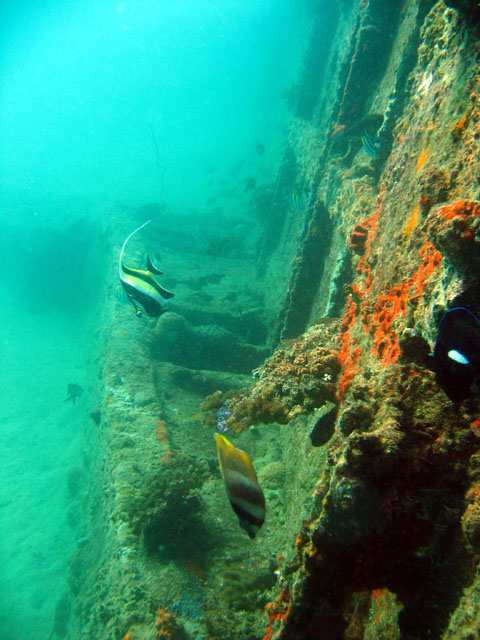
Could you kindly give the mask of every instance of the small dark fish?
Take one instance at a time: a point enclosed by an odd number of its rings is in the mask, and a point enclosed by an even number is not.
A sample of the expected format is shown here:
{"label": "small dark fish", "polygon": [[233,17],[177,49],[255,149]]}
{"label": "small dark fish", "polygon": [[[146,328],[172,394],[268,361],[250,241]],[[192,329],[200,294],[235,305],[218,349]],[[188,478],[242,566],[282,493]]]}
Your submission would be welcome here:
{"label": "small dark fish", "polygon": [[66,402],[70,400],[71,400],[74,405],[75,403],[77,398],[79,398],[83,393],[83,388],[79,385],[75,383],[69,383],[67,386],[67,398],[63,401]]}
{"label": "small dark fish", "polygon": [[300,213],[304,213],[308,205],[308,198],[303,192],[299,193],[292,189],[285,188],[282,194],[282,198],[288,208],[296,212]]}
{"label": "small dark fish", "polygon": [[154,264],[151,258],[147,255],[147,270],[143,270],[129,267],[123,262],[123,256],[128,240],[136,233],[151,221],[147,221],[128,235],[123,244],[119,257],[119,277],[128,300],[134,307],[137,317],[140,317],[144,310],[150,317],[157,317],[167,311],[168,307],[162,307],[162,299],[169,299],[175,295],[171,292],[166,290],[159,284],[155,278],[156,275],[162,275],[162,273]]}
{"label": "small dark fish", "polygon": [[99,426],[101,422],[101,411],[98,409],[96,409],[92,411],[89,415],[96,425]]}
{"label": "small dark fish", "polygon": [[440,322],[437,339],[433,355],[433,369],[436,374],[436,380],[439,385],[453,402],[459,402],[476,393],[480,390],[480,321],[474,313],[465,307],[456,307],[446,312]]}
{"label": "small dark fish", "polygon": [[229,302],[234,302],[236,301],[238,296],[237,292],[233,291],[229,291],[224,297],[223,299]]}
{"label": "small dark fish", "polygon": [[238,518],[241,527],[246,531],[250,538],[254,538],[265,520],[265,498],[262,490],[258,482],[257,476],[250,459],[244,452],[236,448],[223,436],[216,432],[215,437],[220,468],[230,503]]}
{"label": "small dark fish", "polygon": [[338,409],[334,403],[328,402],[319,409],[314,412],[312,423],[311,421],[312,430],[310,434],[310,438],[313,446],[317,447],[322,446],[327,443],[332,436],[334,432],[335,423]]}
{"label": "small dark fish", "polygon": [[366,132],[361,137],[363,148],[366,154],[370,157],[376,159],[381,148],[381,144],[379,140],[375,135],[371,135]]}
{"label": "small dark fish", "polygon": [[256,182],[255,178],[251,177],[250,177],[245,180],[245,187],[244,192],[247,192],[256,188]]}
{"label": "small dark fish", "polygon": [[376,135],[378,131],[384,123],[384,115],[377,113],[371,113],[364,117],[348,128],[343,131],[344,135],[351,137],[360,137],[365,134],[372,136]]}
{"label": "small dark fish", "polygon": [[209,242],[210,243],[206,250],[207,255],[214,257],[226,256],[230,252],[231,248],[230,244],[232,240],[231,236],[226,237],[221,240]]}
{"label": "small dark fish", "polygon": [[265,148],[263,144],[259,142],[257,142],[255,146],[255,148],[259,156],[263,156],[265,151]]}
{"label": "small dark fish", "polygon": [[211,273],[206,276],[207,278],[208,283],[213,284],[217,284],[221,282],[221,280],[226,276],[223,274]]}

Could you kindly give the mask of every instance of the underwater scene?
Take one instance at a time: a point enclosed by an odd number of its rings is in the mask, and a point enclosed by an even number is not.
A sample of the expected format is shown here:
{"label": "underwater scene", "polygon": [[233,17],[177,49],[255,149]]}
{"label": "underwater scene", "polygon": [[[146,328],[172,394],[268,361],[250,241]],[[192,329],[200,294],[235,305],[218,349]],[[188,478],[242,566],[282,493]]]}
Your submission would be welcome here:
{"label": "underwater scene", "polygon": [[0,3],[0,314],[0,570],[0,640],[477,640],[480,632],[480,3],[470,0],[5,0]]}

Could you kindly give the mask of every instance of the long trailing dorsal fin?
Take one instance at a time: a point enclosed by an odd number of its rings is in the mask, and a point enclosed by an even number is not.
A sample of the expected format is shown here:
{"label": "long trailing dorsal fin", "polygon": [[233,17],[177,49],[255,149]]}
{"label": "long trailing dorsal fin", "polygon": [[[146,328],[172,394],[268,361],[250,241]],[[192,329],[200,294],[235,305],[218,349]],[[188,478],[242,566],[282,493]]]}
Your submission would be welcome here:
{"label": "long trailing dorsal fin", "polygon": [[122,264],[124,252],[127,244],[130,238],[137,233],[137,232],[150,223],[151,220],[147,221],[137,228],[127,236],[122,246],[119,257],[119,276],[121,280],[122,278]]}

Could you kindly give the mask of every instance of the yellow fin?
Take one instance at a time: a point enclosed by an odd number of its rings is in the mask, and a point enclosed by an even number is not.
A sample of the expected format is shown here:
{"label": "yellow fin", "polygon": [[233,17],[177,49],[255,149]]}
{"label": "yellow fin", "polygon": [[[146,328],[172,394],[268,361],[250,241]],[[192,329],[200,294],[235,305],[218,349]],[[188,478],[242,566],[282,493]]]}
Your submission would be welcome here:
{"label": "yellow fin", "polygon": [[223,436],[219,434],[215,434],[218,458],[225,486],[231,505],[239,520],[240,525],[248,534],[253,540],[264,521],[265,517],[265,498],[250,459],[246,453],[235,447]]}
{"label": "yellow fin", "polygon": [[215,437],[220,468],[224,481],[229,472],[236,472],[252,481],[256,484],[258,484],[257,476],[250,459],[247,454],[230,443],[228,439],[221,435],[216,433]]}

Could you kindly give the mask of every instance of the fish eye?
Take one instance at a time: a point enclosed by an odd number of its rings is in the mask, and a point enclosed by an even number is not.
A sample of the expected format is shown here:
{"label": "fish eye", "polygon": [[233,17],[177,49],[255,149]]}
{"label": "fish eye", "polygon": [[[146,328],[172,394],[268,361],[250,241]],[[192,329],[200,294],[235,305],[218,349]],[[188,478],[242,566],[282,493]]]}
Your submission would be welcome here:
{"label": "fish eye", "polygon": [[142,311],[141,309],[137,309],[136,311],[136,315],[137,317],[141,317],[142,315]]}

